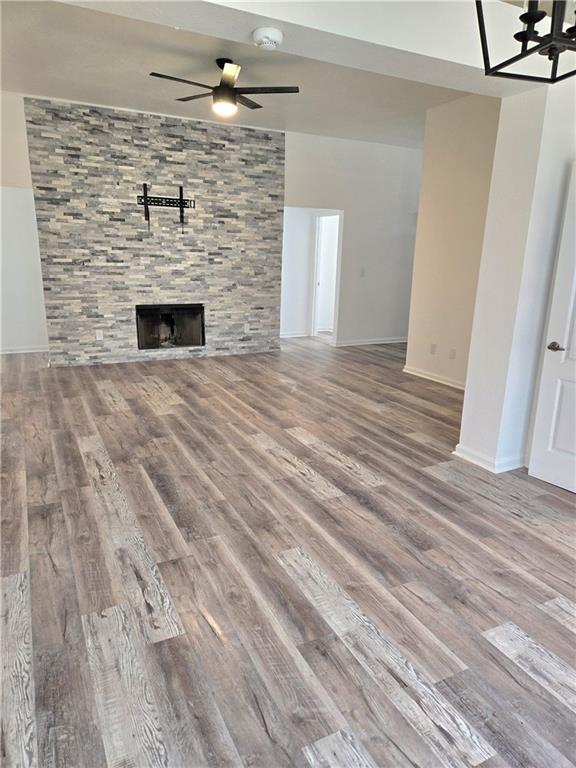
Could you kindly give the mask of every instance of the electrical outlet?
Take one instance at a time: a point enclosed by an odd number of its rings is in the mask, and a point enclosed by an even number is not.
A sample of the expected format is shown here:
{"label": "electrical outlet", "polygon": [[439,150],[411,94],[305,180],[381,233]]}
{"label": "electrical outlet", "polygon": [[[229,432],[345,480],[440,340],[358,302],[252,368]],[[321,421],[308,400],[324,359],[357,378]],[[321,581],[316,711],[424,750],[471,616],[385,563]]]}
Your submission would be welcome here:
{"label": "electrical outlet", "polygon": [[95,336],[95,337],[97,341],[102,341],[104,337],[103,332],[102,330],[97,330]]}
{"label": "electrical outlet", "polygon": [[430,343],[430,354],[432,355],[436,355],[437,351],[437,345],[436,343],[432,343],[431,345]]}
{"label": "electrical outlet", "polygon": [[449,352],[449,359],[452,360],[456,359],[456,349],[452,348]]}

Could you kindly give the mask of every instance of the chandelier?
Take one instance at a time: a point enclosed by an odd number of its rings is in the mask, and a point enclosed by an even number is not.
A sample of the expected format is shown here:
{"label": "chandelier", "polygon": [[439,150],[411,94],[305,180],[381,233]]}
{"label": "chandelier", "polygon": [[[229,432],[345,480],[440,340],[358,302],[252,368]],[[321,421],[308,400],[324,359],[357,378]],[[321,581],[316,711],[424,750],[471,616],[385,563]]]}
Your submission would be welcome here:
{"label": "chandelier", "polygon": [[[519,30],[512,36],[519,48],[517,53],[497,64],[491,63],[486,26],[483,0],[476,0],[476,5],[484,65],[486,75],[545,83],[555,83],[576,74],[575,58],[576,48],[576,20],[573,15],[574,3],[563,0],[542,1],[530,0],[523,5],[523,11],[519,17]],[[527,59],[527,70],[530,63],[536,63],[534,74],[522,69]],[[570,61],[567,68],[564,63]],[[508,1],[516,4],[513,0]]]}

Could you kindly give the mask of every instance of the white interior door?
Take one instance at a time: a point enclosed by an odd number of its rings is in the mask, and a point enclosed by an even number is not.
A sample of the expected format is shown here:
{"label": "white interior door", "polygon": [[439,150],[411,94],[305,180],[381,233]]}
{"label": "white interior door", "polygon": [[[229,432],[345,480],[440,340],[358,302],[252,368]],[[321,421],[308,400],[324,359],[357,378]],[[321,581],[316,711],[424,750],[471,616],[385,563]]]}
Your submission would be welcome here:
{"label": "white interior door", "polygon": [[314,333],[334,332],[335,301],[339,237],[339,215],[320,215],[317,220],[317,238],[315,278],[316,282],[315,290]]}
{"label": "white interior door", "polygon": [[536,412],[533,440],[529,464],[529,474],[548,482],[576,492],[576,355],[575,308],[576,286],[576,164],[573,168],[560,246],[546,341],[546,348]]}

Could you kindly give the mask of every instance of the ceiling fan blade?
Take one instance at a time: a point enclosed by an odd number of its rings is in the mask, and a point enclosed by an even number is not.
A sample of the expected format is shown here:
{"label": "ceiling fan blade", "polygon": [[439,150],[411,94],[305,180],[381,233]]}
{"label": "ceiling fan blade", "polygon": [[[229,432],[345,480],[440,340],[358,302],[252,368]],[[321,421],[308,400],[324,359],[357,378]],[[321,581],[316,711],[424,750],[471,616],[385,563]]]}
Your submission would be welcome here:
{"label": "ceiling fan blade", "polygon": [[241,66],[230,62],[226,62],[223,67],[221,80],[220,85],[231,87],[235,86],[241,70]]}
{"label": "ceiling fan blade", "polygon": [[299,93],[299,86],[285,86],[275,87],[264,86],[262,87],[239,87],[234,89],[237,94],[263,94],[286,93]]}
{"label": "ceiling fan blade", "polygon": [[187,102],[204,98],[209,97],[213,94],[211,92],[209,93],[202,93],[176,99],[176,101],[183,102]]}
{"label": "ceiling fan blade", "polygon": [[182,78],[172,76],[155,72],[149,72],[150,76],[183,83],[196,86],[198,87],[207,88],[211,90],[212,86]]}
{"label": "ceiling fan blade", "polygon": [[242,105],[248,108],[253,110],[262,108],[262,105],[259,104],[250,99],[246,98],[246,97],[241,95],[237,95],[237,102]]}

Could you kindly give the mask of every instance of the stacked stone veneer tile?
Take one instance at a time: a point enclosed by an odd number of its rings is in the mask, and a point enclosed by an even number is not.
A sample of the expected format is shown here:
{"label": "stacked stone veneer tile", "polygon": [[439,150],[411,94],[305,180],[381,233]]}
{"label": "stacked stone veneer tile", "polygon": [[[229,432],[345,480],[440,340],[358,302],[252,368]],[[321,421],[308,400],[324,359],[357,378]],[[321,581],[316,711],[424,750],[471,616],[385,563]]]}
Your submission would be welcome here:
{"label": "stacked stone veneer tile", "polygon": [[[61,364],[264,351],[278,348],[284,187],[284,134],[154,115],[26,99],[27,131],[39,235],[51,362]],[[206,347],[138,351],[134,305],[155,303],[203,303],[205,307]],[[179,226],[179,209],[151,208],[150,232],[144,219],[143,208],[135,203],[144,181],[149,184],[149,194],[176,196],[182,183],[185,196],[196,199],[196,210],[186,212],[184,234]],[[97,331],[102,331],[103,341],[96,340]]]}

